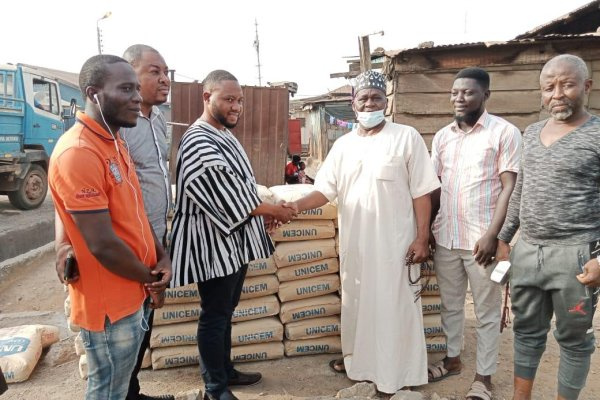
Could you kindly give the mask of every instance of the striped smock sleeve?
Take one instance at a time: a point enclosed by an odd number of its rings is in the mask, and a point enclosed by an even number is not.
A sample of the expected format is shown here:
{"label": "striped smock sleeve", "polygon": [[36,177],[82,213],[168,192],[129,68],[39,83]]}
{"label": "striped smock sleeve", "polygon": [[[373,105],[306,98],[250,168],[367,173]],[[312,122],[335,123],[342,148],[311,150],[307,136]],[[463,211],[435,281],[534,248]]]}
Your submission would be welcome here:
{"label": "striped smock sleeve", "polygon": [[183,184],[183,189],[188,197],[201,209],[223,235],[228,236],[234,232],[251,217],[250,213],[259,206],[262,202],[253,188],[254,183],[244,177],[237,174],[229,165],[222,154],[214,148],[214,144],[205,140],[198,141],[192,146],[187,146],[183,153],[181,168],[184,175]]}

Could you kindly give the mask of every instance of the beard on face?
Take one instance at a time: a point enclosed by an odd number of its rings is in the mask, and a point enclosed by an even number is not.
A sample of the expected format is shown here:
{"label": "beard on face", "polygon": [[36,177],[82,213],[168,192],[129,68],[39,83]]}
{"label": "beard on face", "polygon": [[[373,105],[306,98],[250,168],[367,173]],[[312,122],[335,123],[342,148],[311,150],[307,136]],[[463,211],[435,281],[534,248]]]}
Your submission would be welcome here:
{"label": "beard on face", "polygon": [[472,125],[476,123],[480,116],[480,110],[478,109],[467,113],[463,115],[459,115],[455,114],[454,117],[455,121],[458,123],[464,122],[468,124],[468,125]]}
{"label": "beard on face", "polygon": [[[568,119],[573,115],[574,111],[574,107],[573,103],[569,100],[563,100],[565,101],[550,103],[547,109],[553,118],[558,121],[564,121]],[[553,108],[555,106],[563,106],[567,109],[560,111],[554,111]]]}
{"label": "beard on face", "polygon": [[118,107],[107,101],[107,104],[103,105],[101,109],[104,118],[107,124],[124,128],[131,128],[137,126],[137,117],[133,120],[130,121],[120,116]]}
{"label": "beard on face", "polygon": [[238,119],[233,123],[232,123],[228,121],[226,116],[222,114],[213,106],[211,112],[212,110],[212,114],[217,121],[222,125],[229,129],[233,129],[237,124],[239,120],[239,116]]}

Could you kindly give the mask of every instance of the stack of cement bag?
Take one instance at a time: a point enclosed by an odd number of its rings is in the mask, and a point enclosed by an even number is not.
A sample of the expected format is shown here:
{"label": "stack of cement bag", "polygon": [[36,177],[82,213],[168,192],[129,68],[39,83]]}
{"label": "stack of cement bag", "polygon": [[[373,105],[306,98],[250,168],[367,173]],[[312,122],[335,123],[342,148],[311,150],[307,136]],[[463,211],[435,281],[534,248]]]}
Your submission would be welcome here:
{"label": "stack of cement bag", "polygon": [[[276,245],[274,257],[277,268],[277,276],[280,282],[278,296],[282,303],[279,318],[285,325],[285,355],[290,356],[341,352],[340,329],[340,316],[341,305],[338,291],[340,286],[339,269],[339,261],[337,257],[334,220],[337,216],[337,207],[331,203],[320,208],[303,212],[295,220],[276,229],[271,236]],[[291,201],[296,200],[313,190],[313,185],[287,185],[270,187],[274,201]]]}
{"label": "stack of cement bag", "polygon": [[[274,359],[283,357],[283,326],[275,317],[279,312],[280,307],[276,295],[279,288],[279,283],[275,274],[276,269],[273,258],[253,261],[249,264],[247,276],[243,285],[241,299],[233,314],[232,337],[232,360],[236,362]],[[153,369],[160,369],[199,364],[199,357],[197,343],[197,330],[200,311],[200,298],[196,284],[171,289],[167,289],[164,307],[155,311],[153,329],[150,342],[152,365]]]}
{"label": "stack of cement bag", "polygon": [[433,266],[433,262],[429,259],[427,269],[422,270],[423,275],[422,282],[424,286],[424,290],[422,294],[421,300],[423,315],[424,330],[427,349],[428,353],[446,352],[446,338],[443,331],[441,321],[441,301],[439,287]]}
{"label": "stack of cement bag", "polygon": [[[80,377],[85,380],[88,376],[88,366],[83,341],[80,335],[80,328],[70,321],[71,305],[70,298],[68,295],[64,304],[65,315],[67,319],[69,331],[74,334],[76,334],[74,342],[74,347],[76,355],[80,357],[79,362],[79,369]],[[142,368],[148,368],[151,366],[150,349],[146,349],[143,361],[142,362]]]}

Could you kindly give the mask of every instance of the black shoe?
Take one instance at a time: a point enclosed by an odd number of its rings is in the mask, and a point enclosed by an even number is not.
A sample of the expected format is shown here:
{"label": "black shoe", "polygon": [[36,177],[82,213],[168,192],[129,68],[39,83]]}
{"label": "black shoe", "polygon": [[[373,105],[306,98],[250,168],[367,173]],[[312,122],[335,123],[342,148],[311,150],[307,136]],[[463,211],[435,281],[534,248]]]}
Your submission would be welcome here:
{"label": "black shoe", "polygon": [[165,395],[151,396],[143,394],[139,394],[137,400],[175,400],[175,396],[173,395]]}
{"label": "black shoe", "polygon": [[259,383],[262,379],[261,373],[245,373],[235,370],[234,371],[234,376],[229,378],[227,385],[230,386],[251,386]]}
{"label": "black shoe", "polygon": [[234,396],[232,392],[230,390],[226,390],[218,396],[215,396],[206,392],[204,393],[203,400],[239,400],[238,398]]}

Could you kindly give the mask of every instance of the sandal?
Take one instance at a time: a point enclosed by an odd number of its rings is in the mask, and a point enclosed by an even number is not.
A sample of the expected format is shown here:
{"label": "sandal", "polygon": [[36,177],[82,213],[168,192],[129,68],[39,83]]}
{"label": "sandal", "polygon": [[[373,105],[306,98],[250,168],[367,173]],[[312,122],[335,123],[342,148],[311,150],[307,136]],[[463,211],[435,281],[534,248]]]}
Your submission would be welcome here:
{"label": "sandal", "polygon": [[341,359],[336,359],[332,360],[329,362],[329,366],[334,372],[339,373],[344,373],[346,372],[343,358],[339,358]]}
{"label": "sandal", "polygon": [[461,370],[447,370],[444,366],[444,360],[440,360],[428,366],[428,382],[430,383],[440,381],[450,376],[461,374]]}
{"label": "sandal", "polygon": [[485,384],[479,381],[474,381],[471,385],[470,389],[466,396],[466,399],[477,400],[492,400],[492,394],[490,390],[488,390]]}

